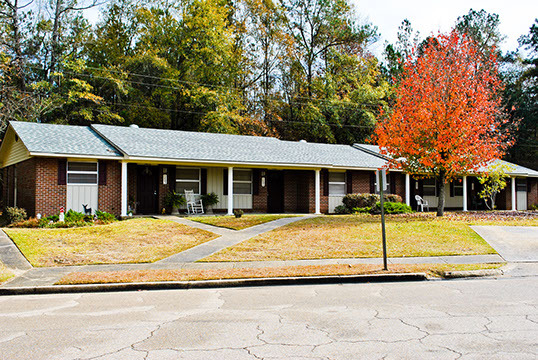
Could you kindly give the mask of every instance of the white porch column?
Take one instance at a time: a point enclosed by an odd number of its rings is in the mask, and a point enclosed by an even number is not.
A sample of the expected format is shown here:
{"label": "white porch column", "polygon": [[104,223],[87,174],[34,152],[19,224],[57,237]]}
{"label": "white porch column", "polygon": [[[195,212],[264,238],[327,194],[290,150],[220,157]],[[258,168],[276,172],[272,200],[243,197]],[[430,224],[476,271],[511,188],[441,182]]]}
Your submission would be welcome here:
{"label": "white porch column", "polygon": [[128,200],[128,188],[127,163],[122,161],[121,166],[121,216],[127,216]]}
{"label": "white porch column", "polygon": [[228,210],[227,215],[233,215],[233,167],[228,167]]}
{"label": "white porch column", "polygon": [[320,209],[320,170],[318,169],[316,170],[315,171],[315,214],[319,215],[321,214]]}
{"label": "white porch column", "polygon": [[406,205],[411,206],[411,197],[410,180],[410,176],[411,175],[407,174],[405,176],[405,197]]}
{"label": "white porch column", "polygon": [[516,179],[515,177],[511,177],[511,201],[512,211],[516,211]]}
{"label": "white porch column", "polygon": [[467,206],[467,176],[463,176],[463,211],[468,211]]}

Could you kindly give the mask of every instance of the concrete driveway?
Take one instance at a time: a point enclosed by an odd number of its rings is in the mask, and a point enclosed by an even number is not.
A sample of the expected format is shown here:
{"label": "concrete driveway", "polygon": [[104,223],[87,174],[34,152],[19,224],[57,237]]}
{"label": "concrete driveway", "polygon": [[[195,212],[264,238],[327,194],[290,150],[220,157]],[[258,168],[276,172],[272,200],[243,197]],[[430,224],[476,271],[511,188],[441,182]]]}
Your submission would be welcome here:
{"label": "concrete driveway", "polygon": [[508,226],[471,226],[471,228],[490,244],[507,262],[538,262],[538,227]]}

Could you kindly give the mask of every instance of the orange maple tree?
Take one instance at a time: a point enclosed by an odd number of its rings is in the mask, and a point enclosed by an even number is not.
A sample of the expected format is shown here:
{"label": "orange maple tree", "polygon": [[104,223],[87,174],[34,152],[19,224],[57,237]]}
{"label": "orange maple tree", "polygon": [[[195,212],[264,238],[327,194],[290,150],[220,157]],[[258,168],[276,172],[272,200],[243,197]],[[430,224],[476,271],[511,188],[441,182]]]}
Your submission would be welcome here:
{"label": "orange maple tree", "polygon": [[445,197],[445,185],[457,176],[480,171],[495,159],[499,159],[510,144],[510,134],[506,127],[507,118],[502,111],[500,92],[502,86],[498,74],[498,63],[493,55],[488,57],[478,51],[477,47],[471,39],[456,31],[429,38],[419,51],[414,52],[418,56],[406,58],[403,65],[403,75],[396,89],[396,102],[391,113],[378,123],[375,132],[375,137],[382,153],[391,156],[390,166],[418,176],[435,177],[439,185],[437,216],[443,216]]}

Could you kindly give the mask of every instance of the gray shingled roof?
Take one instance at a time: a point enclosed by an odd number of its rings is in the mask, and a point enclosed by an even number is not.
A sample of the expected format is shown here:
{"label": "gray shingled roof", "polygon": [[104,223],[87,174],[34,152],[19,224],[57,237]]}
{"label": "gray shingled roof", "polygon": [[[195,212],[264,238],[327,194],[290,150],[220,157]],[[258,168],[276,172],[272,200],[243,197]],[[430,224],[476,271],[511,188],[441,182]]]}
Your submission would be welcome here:
{"label": "gray shingled roof", "polygon": [[[512,170],[507,173],[510,175],[520,175],[538,177],[538,171],[531,169],[512,163],[502,160],[498,160],[494,163],[500,162],[507,165],[511,167]],[[380,154],[380,150],[379,146],[375,145],[363,144],[355,144],[354,146],[358,148],[362,148],[368,152]]]}
{"label": "gray shingled roof", "polygon": [[275,138],[192,132],[141,128],[122,127],[103,125],[92,125],[95,130],[128,156],[135,157],[198,161],[211,161],[272,164],[291,164],[333,167],[377,168],[381,167],[386,163],[383,159],[356,149],[352,146],[284,141]]}
{"label": "gray shingled roof", "polygon": [[36,153],[59,154],[72,155],[103,156],[116,156],[120,158],[121,154],[115,150],[113,146],[108,143],[94,132],[90,127],[84,126],[59,125],[12,121],[10,124],[24,144],[30,153]]}

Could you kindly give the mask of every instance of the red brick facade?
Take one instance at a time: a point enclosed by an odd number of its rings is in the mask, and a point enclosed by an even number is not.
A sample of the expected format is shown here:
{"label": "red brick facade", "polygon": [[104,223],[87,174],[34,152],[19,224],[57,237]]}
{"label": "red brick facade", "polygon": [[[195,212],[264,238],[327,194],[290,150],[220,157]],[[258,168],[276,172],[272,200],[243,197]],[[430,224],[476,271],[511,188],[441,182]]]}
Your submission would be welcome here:
{"label": "red brick facade", "polygon": [[100,161],[99,164],[106,163],[106,185],[101,183],[98,187],[98,209],[107,212],[117,215],[121,215],[121,164],[116,161]]}
{"label": "red brick facade", "polygon": [[[67,185],[58,185],[58,169],[59,159],[53,158],[34,158],[2,169],[2,205],[7,206],[14,206],[15,170],[17,174],[17,206],[25,208],[30,216],[35,216],[38,212],[44,216],[58,213],[61,206],[66,207]],[[285,212],[315,213],[315,170],[283,170],[284,186],[283,208]],[[106,164],[106,184],[98,185],[98,209],[118,215],[121,211],[121,164],[116,161],[101,161],[100,164]],[[346,178],[347,182],[351,180],[351,185],[346,184],[346,190],[351,189],[352,193],[370,193],[372,186],[372,177],[373,171],[349,170]],[[261,177],[253,183],[259,188],[254,190],[252,209],[244,209],[249,211],[266,212],[268,204],[268,183],[262,186]],[[128,197],[130,205],[135,203],[137,194],[137,165],[129,164],[128,169]],[[389,192],[399,194],[405,201],[405,175],[401,173],[393,173],[389,178],[392,183]],[[327,171],[322,171],[320,189],[320,209],[323,214],[328,212],[329,198],[326,191],[328,187],[328,175]],[[528,177],[527,184],[528,207],[538,204],[538,179]],[[511,209],[511,184],[509,179],[507,186],[497,197],[497,209]],[[158,186],[159,210],[163,208],[164,197],[170,188],[169,184],[163,184],[163,167],[159,167]],[[475,183],[475,190],[471,191],[471,183],[474,179],[468,178],[468,203],[471,210],[471,200],[478,190]],[[261,169],[258,174],[268,171]],[[173,180],[169,177],[168,182]]]}
{"label": "red brick facade", "polygon": [[58,185],[58,168],[59,160],[55,158],[35,158],[36,170],[36,185],[35,208],[35,214],[39,213],[43,216],[46,216],[59,213],[61,207],[65,208],[67,196],[67,185]]}

